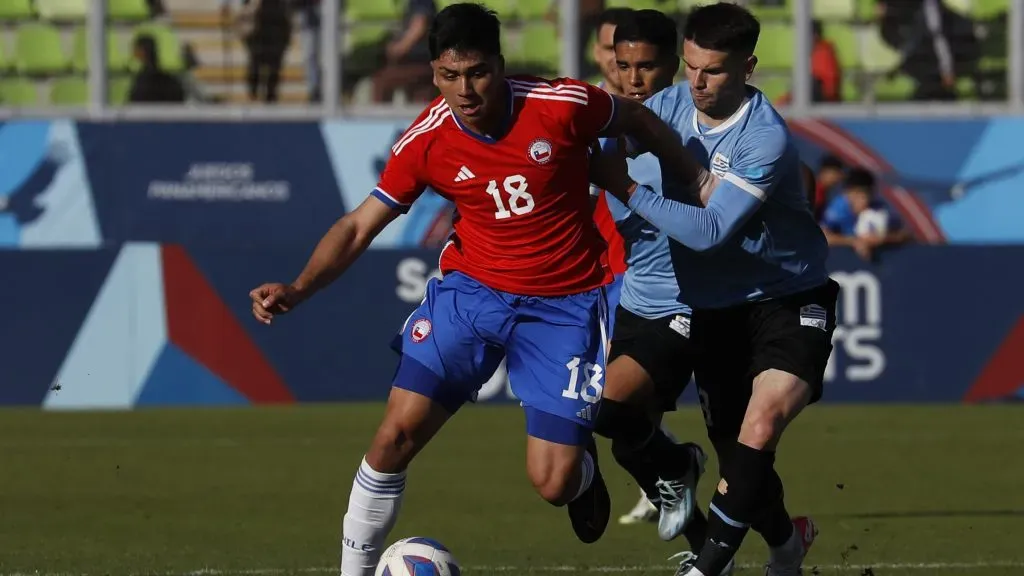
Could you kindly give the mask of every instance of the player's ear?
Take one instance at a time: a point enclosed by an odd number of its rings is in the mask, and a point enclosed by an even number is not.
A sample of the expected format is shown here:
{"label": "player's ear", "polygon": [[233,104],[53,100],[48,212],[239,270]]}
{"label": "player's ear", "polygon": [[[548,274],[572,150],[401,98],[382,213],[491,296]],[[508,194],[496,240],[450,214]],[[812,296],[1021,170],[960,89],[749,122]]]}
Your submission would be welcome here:
{"label": "player's ear", "polygon": [[755,55],[751,55],[747,60],[746,64],[745,77],[747,81],[749,81],[755,70],[758,60]]}
{"label": "player's ear", "polygon": [[432,82],[435,87],[439,88],[437,76],[437,65],[436,61],[431,61],[432,77]]}

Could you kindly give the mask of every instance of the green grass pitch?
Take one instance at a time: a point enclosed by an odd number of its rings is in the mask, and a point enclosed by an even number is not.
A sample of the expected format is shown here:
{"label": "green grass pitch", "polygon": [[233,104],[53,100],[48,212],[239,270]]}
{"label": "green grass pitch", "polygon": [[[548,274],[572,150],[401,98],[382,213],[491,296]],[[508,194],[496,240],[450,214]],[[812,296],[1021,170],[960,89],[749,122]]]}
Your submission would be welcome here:
{"label": "green grass pitch", "polygon": [[[341,521],[356,466],[383,410],[382,404],[304,407],[68,413],[0,410],[0,574],[80,575],[185,574],[203,571],[208,575],[336,574]],[[778,459],[792,514],[812,514],[822,529],[804,574],[945,575],[1024,575],[1024,406],[812,406],[790,429]],[[634,504],[638,492],[603,447],[603,469],[615,503],[613,522],[602,541],[588,546],[575,541],[564,510],[552,508],[533,494],[525,475],[525,443],[521,411],[514,406],[472,406],[462,411],[412,466],[402,516],[390,539],[416,535],[435,537],[449,546],[469,574],[674,574],[666,559],[686,544],[660,542],[652,525],[620,527],[614,519]],[[687,405],[667,419],[678,436],[707,444],[698,408]],[[760,574],[766,551],[756,535],[749,536],[741,552],[742,575]],[[704,507],[718,477],[713,459],[700,491]]]}

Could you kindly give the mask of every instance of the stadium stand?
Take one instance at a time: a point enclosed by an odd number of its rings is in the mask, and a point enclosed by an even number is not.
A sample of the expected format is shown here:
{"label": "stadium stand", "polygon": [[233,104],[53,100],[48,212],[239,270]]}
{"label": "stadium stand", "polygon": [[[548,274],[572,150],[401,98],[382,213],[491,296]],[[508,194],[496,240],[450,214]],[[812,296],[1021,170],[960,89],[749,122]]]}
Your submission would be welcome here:
{"label": "stadium stand", "polygon": [[[245,86],[247,54],[243,44],[221,16],[219,0],[163,0],[164,14],[153,17],[148,0],[108,0],[107,62],[112,103],[124,102],[131,75],[138,65],[132,56],[132,39],[142,32],[154,36],[163,70],[186,75],[188,85],[197,87],[193,98],[232,102],[248,102]],[[7,106],[48,105],[84,105],[89,97],[84,78],[90,66],[85,20],[89,0],[2,0],[0,6],[0,99]],[[899,62],[899,54],[884,41],[875,17],[875,0],[813,0],[813,16],[823,22],[823,35],[833,46],[843,72],[841,92],[844,100],[897,101],[909,99],[915,87],[911,78],[890,73]],[[505,42],[508,60],[513,71],[556,74],[561,47],[550,0],[484,0],[499,12],[507,25]],[[982,48],[977,75],[957,79],[957,95],[962,99],[999,99],[1005,97],[1007,54],[1006,14],[1011,0],[945,0],[943,4],[970,19]],[[788,93],[794,43],[790,0],[763,0],[748,3],[763,22],[763,32],[759,47],[760,67],[753,81],[775,99]],[[401,3],[382,0],[346,0],[340,21],[343,57],[380,42],[383,36],[400,25]],[[309,96],[299,34],[292,35],[281,72],[280,101],[290,103],[305,102]],[[699,0],[608,0],[605,5],[655,8],[677,15],[681,23],[688,8]],[[356,102],[367,102],[367,87],[359,86],[353,94]],[[585,70],[585,76],[596,80],[593,70]],[[441,8],[454,0],[440,0]]]}

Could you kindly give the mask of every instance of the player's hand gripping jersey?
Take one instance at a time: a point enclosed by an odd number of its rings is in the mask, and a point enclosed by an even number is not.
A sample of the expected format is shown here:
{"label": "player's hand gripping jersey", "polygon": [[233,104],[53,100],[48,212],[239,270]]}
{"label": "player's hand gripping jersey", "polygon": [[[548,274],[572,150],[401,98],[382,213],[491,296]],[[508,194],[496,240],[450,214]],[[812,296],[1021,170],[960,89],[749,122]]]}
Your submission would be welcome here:
{"label": "player's hand gripping jersey", "polygon": [[611,122],[615,113],[614,98],[599,88],[575,80],[563,79],[550,81],[528,76],[511,76],[506,79],[510,106],[506,133],[496,138],[483,137],[462,128],[444,101],[438,97],[394,144],[390,159],[373,194],[396,209],[406,210],[428,185],[457,205],[453,233],[441,256],[441,271],[460,271],[494,290],[534,296],[558,296],[582,292],[607,284],[612,276],[602,263],[603,242],[591,219],[588,177],[588,146]]}

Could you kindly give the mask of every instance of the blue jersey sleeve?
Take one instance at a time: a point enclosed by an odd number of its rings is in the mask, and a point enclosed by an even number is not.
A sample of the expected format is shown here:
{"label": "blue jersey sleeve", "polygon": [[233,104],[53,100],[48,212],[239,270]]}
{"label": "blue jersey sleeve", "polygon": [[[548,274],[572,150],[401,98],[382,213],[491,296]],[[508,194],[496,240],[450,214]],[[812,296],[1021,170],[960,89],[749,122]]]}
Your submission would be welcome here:
{"label": "blue jersey sleeve", "polygon": [[788,147],[785,131],[773,128],[748,132],[738,145],[730,168],[720,179],[705,209],[663,198],[647,188],[639,188],[630,199],[630,208],[677,241],[697,251],[710,250],[723,244],[757,211],[777,184],[780,177],[780,166]]}

